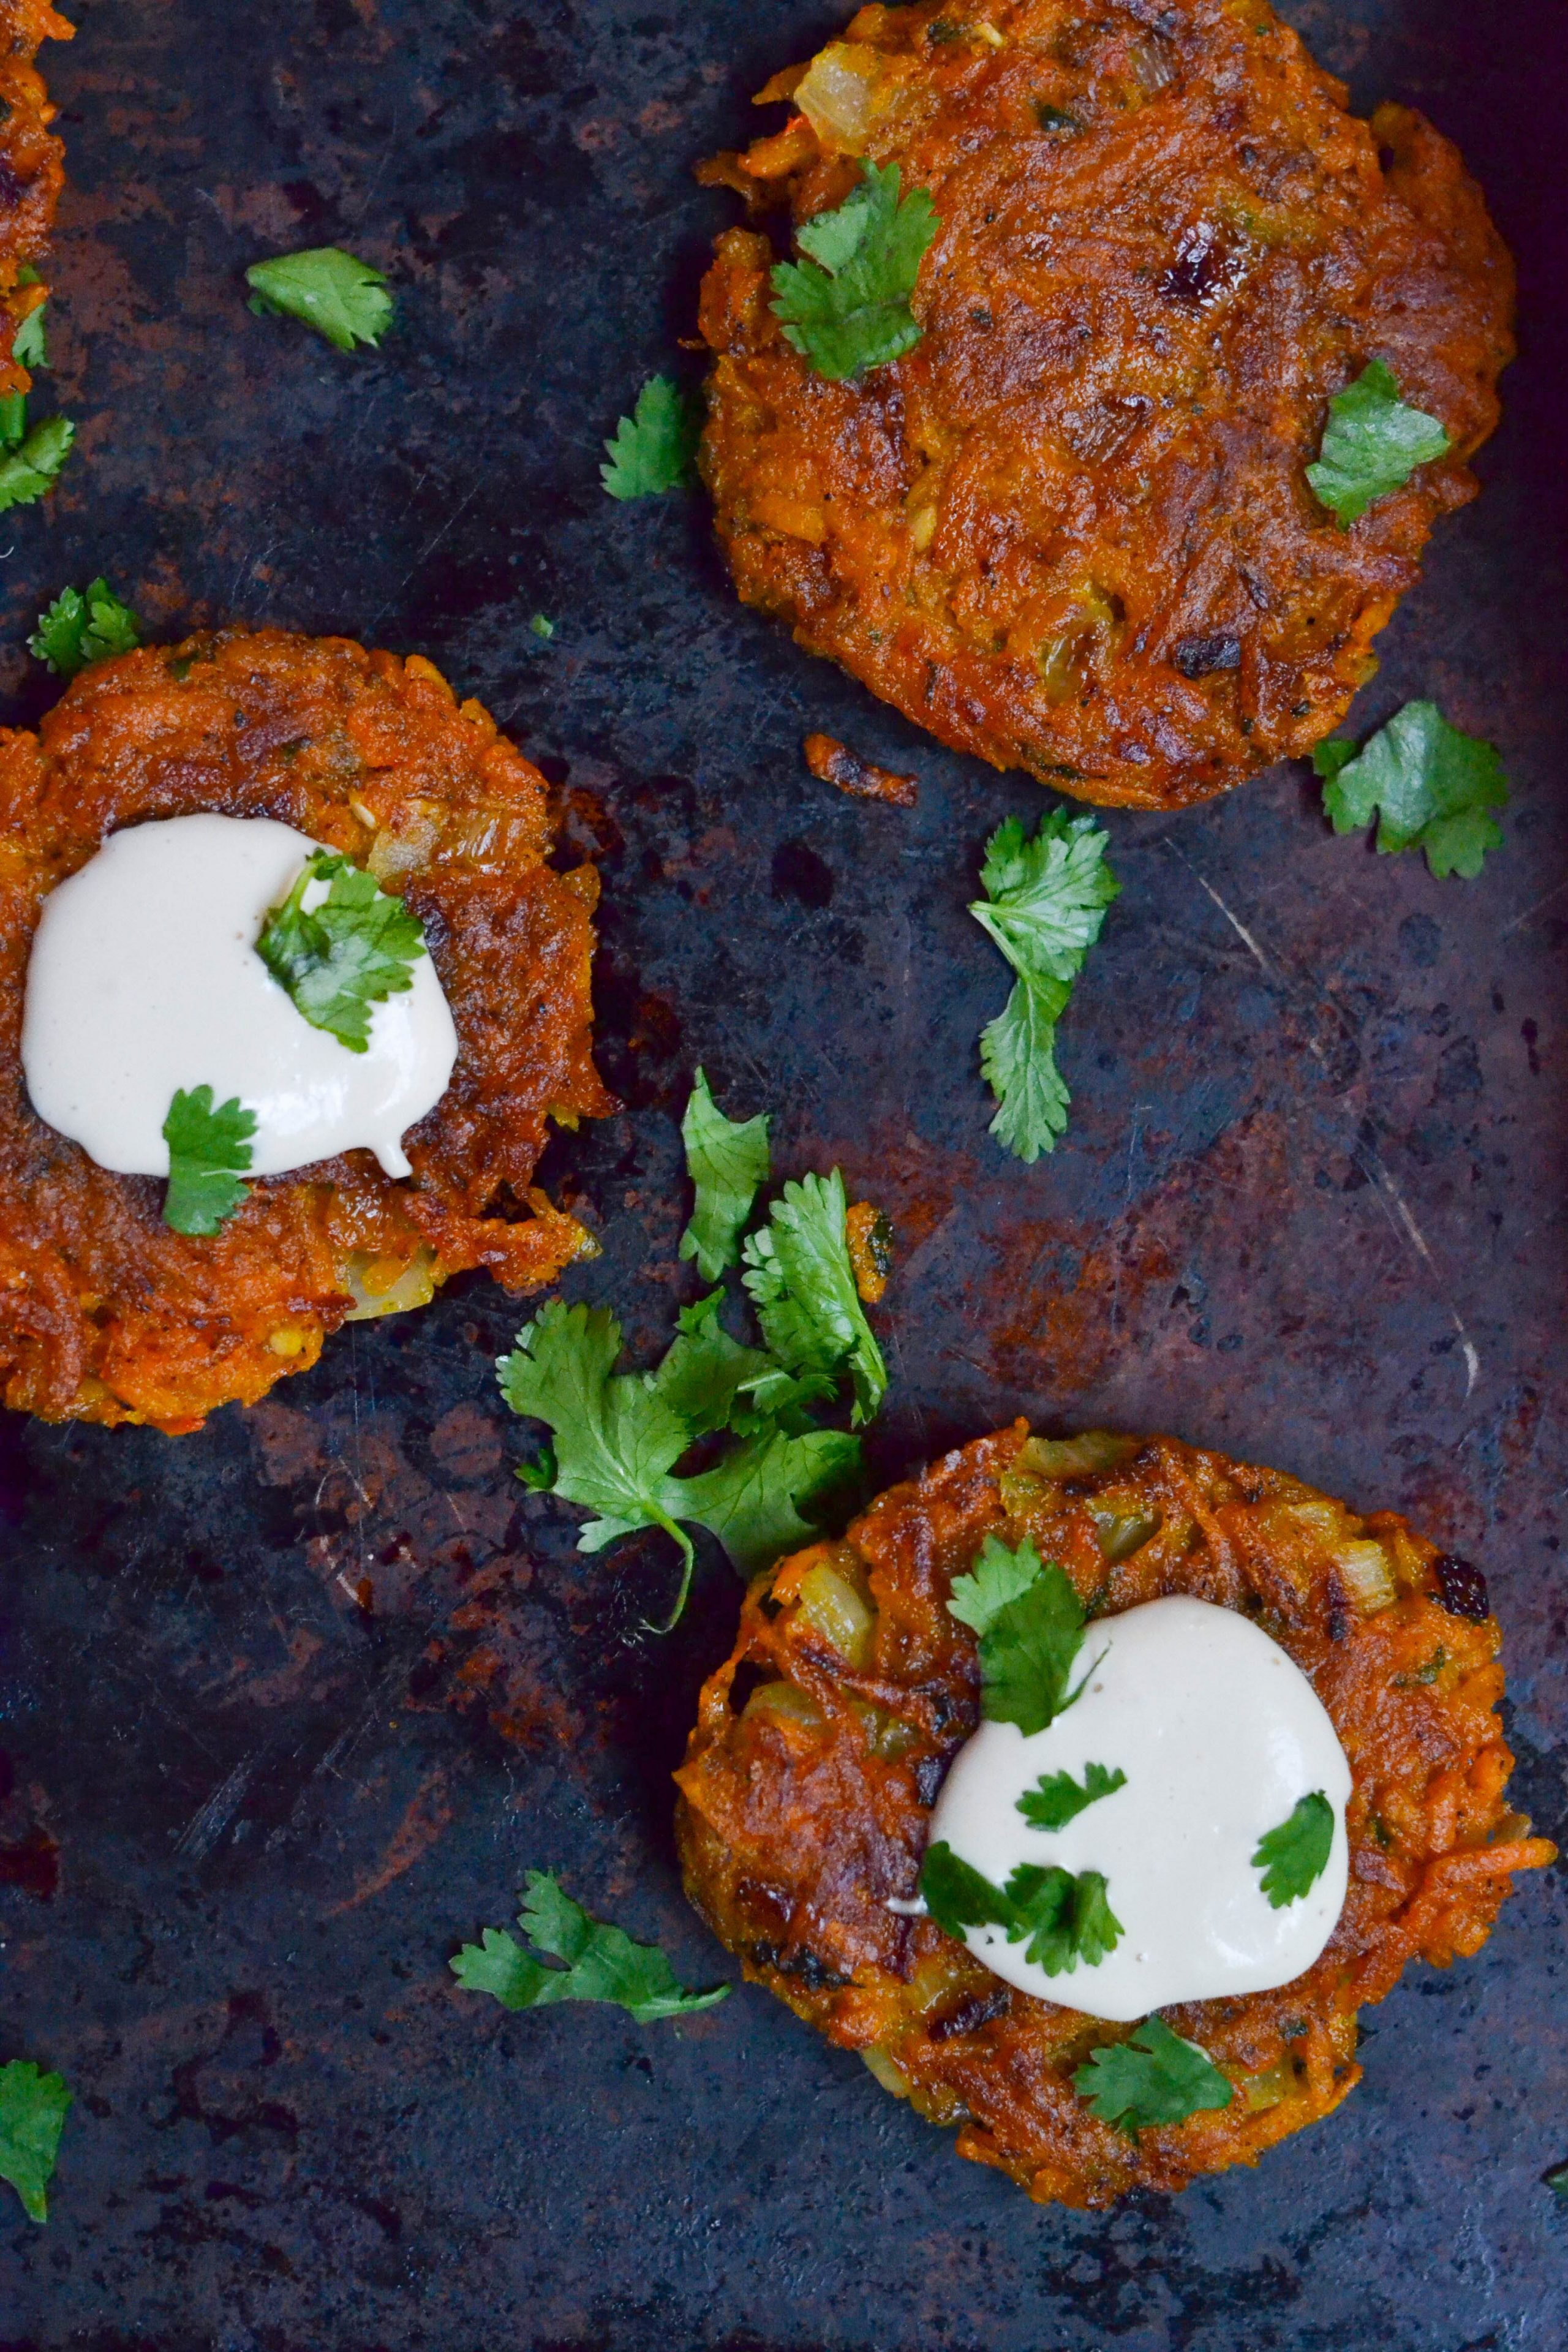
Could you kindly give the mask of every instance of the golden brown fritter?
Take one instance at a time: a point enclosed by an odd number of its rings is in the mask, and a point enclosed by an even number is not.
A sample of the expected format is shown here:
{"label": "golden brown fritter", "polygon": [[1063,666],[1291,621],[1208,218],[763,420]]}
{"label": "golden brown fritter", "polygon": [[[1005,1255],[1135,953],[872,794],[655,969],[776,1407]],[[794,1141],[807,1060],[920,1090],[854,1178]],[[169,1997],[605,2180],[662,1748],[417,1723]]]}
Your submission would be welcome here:
{"label": "golden brown fritter", "polygon": [[[172,1433],[191,1429],[221,1402],[257,1400],[284,1374],[306,1368],[345,1318],[423,1304],[452,1273],[482,1265],[512,1291],[538,1289],[593,1246],[582,1227],[531,1186],[550,1118],[568,1127],[614,1108],[591,1063],[594,867],[555,871],[544,781],[472,699],[461,704],[428,661],[268,630],[195,636],[177,648],[147,648],[83,671],[34,735],[0,730],[0,1370],[5,1402],[51,1420],[141,1421]],[[350,856],[417,911],[457,1026],[458,1055],[447,1093],[404,1139],[414,1177],[392,1181],[368,1150],[355,1150],[297,1174],[255,1181],[246,1203],[215,1238],[185,1238],[162,1223],[163,1181],[110,1173],[34,1114],[25,1092],[19,1042],[30,944],[43,898],[124,825],[203,812],[279,819]]]}
{"label": "golden brown fritter", "polygon": [[[732,1655],[706,1685],[679,1786],[678,1831],[689,1894],[746,1970],[934,2122],[959,2125],[958,2152],[1005,2170],[1038,2200],[1101,2207],[1137,2185],[1168,2190],[1241,2161],[1331,2111],[1356,2083],[1356,2010],[1384,1996],[1415,1957],[1441,1966],[1481,1948],[1516,1871],[1547,1864],[1556,1851],[1505,1803],[1511,1759],[1494,1709],[1503,1691],[1499,1631],[1477,1570],[1434,1549],[1393,1512],[1360,1517],[1290,1477],[1160,1438],[1040,1442],[1021,1423],[956,1452],[879,1499],[840,1542],[813,1545],[752,1583]],[[1131,2033],[1013,1990],[928,1920],[890,1913],[888,1900],[913,1895],[933,1804],[949,1762],[979,1721],[976,1639],[944,1605],[989,1533],[1062,1564],[1096,1616],[1178,1593],[1246,1612],[1276,1639],[1313,1683],[1351,1762],[1349,1895],[1336,1932],[1315,1967],[1281,1990],[1172,2007],[1165,2021],[1202,2047],[1237,2086],[1230,2106],[1131,2137],[1096,2119],[1071,2084],[1089,2053]]]}
{"label": "golden brown fritter", "polygon": [[[33,61],[43,40],[73,38],[74,27],[42,0],[0,0],[0,318],[7,322],[0,331],[0,395],[26,392],[32,380],[11,353],[16,330],[26,314],[47,299],[48,288],[35,275],[47,249],[64,179],[64,148],[48,128],[57,114]],[[18,274],[25,268],[35,274],[30,283],[18,286]]]}
{"label": "golden brown fritter", "polygon": [[[1511,355],[1512,266],[1454,148],[1415,112],[1386,105],[1366,124],[1260,0],[924,0],[861,9],[841,40],[767,87],[803,108],[783,131],[704,169],[761,206],[787,201],[797,222],[841,204],[870,158],[931,192],[942,225],[912,299],[924,338],[910,353],[853,382],[826,382],[786,341],[770,307],[773,244],[749,228],[722,236],[702,291],[701,331],[715,354],[701,464],[738,591],[948,744],[1096,802],[1173,808],[1205,799],[1330,733],[1374,666],[1369,646],[1414,580],[1433,520],[1476,494],[1467,460],[1495,427],[1497,377]],[[1375,357],[1392,365],[1406,399],[1443,422],[1453,450],[1342,531],[1306,482],[1335,396]]]}

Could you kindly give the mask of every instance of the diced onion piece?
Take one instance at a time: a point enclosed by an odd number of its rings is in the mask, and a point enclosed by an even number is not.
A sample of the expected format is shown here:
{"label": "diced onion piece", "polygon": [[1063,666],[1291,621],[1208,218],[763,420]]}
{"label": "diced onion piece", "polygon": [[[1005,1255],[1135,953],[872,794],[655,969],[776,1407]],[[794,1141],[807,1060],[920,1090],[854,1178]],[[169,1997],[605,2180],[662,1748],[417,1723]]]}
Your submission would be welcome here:
{"label": "diced onion piece", "polygon": [[875,2047],[860,2050],[861,2059],[882,2087],[897,2097],[908,2097],[910,2084],[903,2073],[885,2053]]}
{"label": "diced onion piece", "polygon": [[788,1681],[779,1680],[759,1685],[749,1697],[742,1711],[748,1717],[766,1713],[794,1720],[809,1728],[821,1728],[826,1719],[820,1707],[808,1693]]}
{"label": "diced onion piece", "polygon": [[1274,2107],[1284,2100],[1290,2087],[1290,2068],[1288,2061],[1281,2060],[1266,2071],[1245,2079],[1245,2100],[1248,2112],[1256,2113]]}
{"label": "diced onion piece", "polygon": [[365,1252],[355,1253],[339,1271],[340,1279],[355,1302],[344,1320],[365,1320],[421,1307],[433,1297],[437,1286],[435,1276],[436,1253],[423,1244],[411,1262],[402,1264],[395,1258],[377,1258]]}
{"label": "diced onion piece", "polygon": [[1141,1440],[1101,1431],[1089,1431],[1071,1439],[1058,1442],[1032,1436],[1024,1443],[1017,1458],[1019,1466],[1056,1479],[1094,1475],[1119,1466],[1139,1450]]}
{"label": "diced onion piece", "polygon": [[801,1581],[798,1598],[799,1612],[808,1624],[843,1655],[851,1667],[861,1668],[869,1661],[874,1622],[873,1612],[865,1599],[839,1571],[824,1562],[810,1570]]}
{"label": "diced onion piece", "polygon": [[1157,1517],[1142,1514],[1126,1514],[1114,1511],[1092,1511],[1091,1516],[1101,1552],[1108,1563],[1116,1564],[1125,1560],[1147,1543],[1157,1531],[1160,1524]]}
{"label": "diced onion piece", "polygon": [[1357,1608],[1363,1616],[1370,1616],[1392,1605],[1398,1597],[1389,1560],[1382,1545],[1373,1540],[1355,1540],[1342,1545],[1332,1556]]}
{"label": "diced onion piece", "polygon": [[875,123],[886,110],[887,98],[882,87],[882,62],[877,52],[858,45],[834,42],[818,54],[795,91],[795,100],[825,147],[856,154],[864,152]]}

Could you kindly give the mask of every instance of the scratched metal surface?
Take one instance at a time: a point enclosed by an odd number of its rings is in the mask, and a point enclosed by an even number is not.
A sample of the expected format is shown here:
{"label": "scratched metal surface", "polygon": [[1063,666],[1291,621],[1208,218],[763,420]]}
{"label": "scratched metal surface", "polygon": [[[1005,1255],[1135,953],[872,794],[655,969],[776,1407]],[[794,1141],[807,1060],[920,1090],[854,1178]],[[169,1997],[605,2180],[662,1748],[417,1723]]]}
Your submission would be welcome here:
{"label": "scratched metal surface", "polygon": [[[1037,793],[938,751],[727,597],[695,501],[614,508],[597,489],[598,438],[681,332],[721,202],[690,184],[690,159],[745,131],[744,94],[835,21],[820,8],[619,0],[319,0],[289,8],[85,0],[75,47],[47,53],[71,153],[59,245],[57,383],[82,446],[51,506],[7,518],[1,684],[16,715],[41,700],[18,640],[42,598],[101,566],[162,625],[247,615],[426,650],[550,762],[607,883],[599,996],[605,1066],[626,1110],[557,1156],[605,1245],[573,1289],[616,1304],[651,1349],[681,1295],[676,1115],[699,1057],[733,1107],[775,1106],[784,1169],[837,1161],[891,1209],[901,1249],[884,1322],[896,1382],[874,1449],[881,1474],[1023,1409],[1050,1423],[1169,1427],[1406,1511],[1487,1569],[1506,1626],[1524,1802],[1562,1833],[1568,1727],[1557,1501],[1563,1485],[1561,1060],[1564,866],[1559,180],[1568,68],[1559,0],[1298,0],[1287,9],[1363,100],[1411,97],[1463,142],[1523,263],[1527,341],[1479,505],[1442,530],[1427,581],[1389,633],[1367,719],[1418,691],[1501,742],[1518,792],[1506,849],[1471,887],[1330,838],[1296,770],[1182,820],[1110,819],[1124,892],[1069,1017],[1070,1137],[1031,1171],[990,1145],[973,1047],[1006,983],[963,902],[985,831]],[[471,2352],[473,2346],[1045,2352],[1522,2352],[1568,2339],[1563,2219],[1539,2178],[1568,2147],[1561,1878],[1530,1885],[1476,1963],[1414,1976],[1371,2021],[1365,2082],[1340,2116],[1245,2175],[1096,2218],[1032,2209],[753,1991],[677,2031],[590,2009],[513,2019],[450,1989],[445,1961],[538,1863],[707,1981],[724,1970],[676,1885],[667,1785],[699,1678],[727,1642],[736,1590],[710,1560],[687,1626],[663,1646],[634,1638],[668,1566],[656,1549],[579,1559],[565,1511],[521,1493],[487,1365],[516,1318],[499,1293],[467,1283],[422,1317],[345,1335],[316,1372],[190,1439],[2,1425],[0,2052],[59,2064],[77,2089],[47,2231],[0,2194],[0,2347]],[[352,360],[242,309],[237,274],[261,251],[339,237],[394,272],[404,323],[382,356]],[[921,779],[916,814],[866,810],[810,782],[797,752],[808,723]]]}

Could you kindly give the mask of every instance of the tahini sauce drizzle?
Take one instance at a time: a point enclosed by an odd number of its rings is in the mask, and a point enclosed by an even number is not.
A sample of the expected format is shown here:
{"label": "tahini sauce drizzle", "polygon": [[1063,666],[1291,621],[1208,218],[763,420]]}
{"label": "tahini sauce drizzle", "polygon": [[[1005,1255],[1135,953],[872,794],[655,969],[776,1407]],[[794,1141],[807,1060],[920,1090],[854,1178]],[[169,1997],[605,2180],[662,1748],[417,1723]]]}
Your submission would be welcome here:
{"label": "tahini sauce drizzle", "polygon": [[[1080,1697],[1041,1733],[1026,1737],[1013,1724],[985,1722],[959,1752],[939,1797],[930,1832],[1000,1886],[1023,1862],[1101,1872],[1123,1936],[1099,1965],[1048,1977],[996,1927],[970,1929],[967,1948],[998,1976],[1034,1996],[1108,2021],[1131,2021],[1173,2003],[1270,1990],[1289,1983],[1319,1958],[1338,1922],[1347,1891],[1348,1862],[1343,1811],[1352,1788],[1349,1765],[1329,1717],[1302,1672],[1261,1629],[1231,1610],[1173,1596],[1089,1624],[1076,1675],[1098,1660]],[[1286,1821],[1300,1798],[1321,1790],[1333,1807],[1335,1822],[1328,1867],[1302,1899],[1271,1908],[1251,1858],[1262,1835]],[[1068,1769],[1081,1785],[1089,1760],[1125,1772],[1127,1785],[1089,1805],[1059,1832],[1031,1829],[1016,1802],[1043,1775]]]}
{"label": "tahini sauce drizzle", "polygon": [[413,965],[413,988],[374,1007],[367,1051],[358,1055],[305,1020],[254,950],[265,913],[286,895],[318,843],[275,821],[201,814],[141,824],[119,832],[46,899],[30,954],[22,1045],[24,1073],[36,1112],[110,1171],[166,1176],[170,1157],[161,1131],[175,1091],[210,1084],[217,1104],[236,1096],[258,1118],[249,1173],[279,1175],[357,1147],[370,1148],[390,1177],[411,1173],[401,1138],[446,1092],[458,1051],[453,1018],[428,952]]}

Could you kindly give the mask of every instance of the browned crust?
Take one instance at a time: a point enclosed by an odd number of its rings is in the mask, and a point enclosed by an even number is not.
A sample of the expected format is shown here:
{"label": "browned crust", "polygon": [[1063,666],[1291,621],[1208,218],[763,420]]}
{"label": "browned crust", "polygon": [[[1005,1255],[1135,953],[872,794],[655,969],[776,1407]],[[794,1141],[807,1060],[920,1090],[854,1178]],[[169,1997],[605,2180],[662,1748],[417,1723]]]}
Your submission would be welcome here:
{"label": "browned crust", "polygon": [[[788,345],[770,307],[773,243],[751,228],[721,236],[702,293],[701,331],[715,354],[701,464],[738,591],[950,745],[1096,802],[1172,808],[1203,800],[1330,733],[1374,666],[1369,647],[1411,583],[1435,519],[1476,495],[1468,460],[1495,427],[1498,375],[1511,355],[1512,265],[1455,149],[1416,113],[1389,105],[1365,123],[1260,0],[1108,0],[1088,16],[1070,0],[922,0],[860,10],[840,47],[877,92],[865,152],[931,192],[942,225],[913,299],[924,338],[913,352],[852,383],[829,383]],[[1393,364],[1407,398],[1443,420],[1454,450],[1342,532],[1306,483],[1333,396],[1374,356]],[[784,129],[704,173],[804,219],[843,200],[861,163],[799,113]],[[1080,126],[1067,136],[1041,127],[1045,105]]]}
{"label": "browned crust", "polygon": [[[593,1244],[531,1184],[551,1118],[567,1125],[613,1108],[591,1063],[594,868],[554,870],[545,782],[473,700],[461,704],[428,661],[266,630],[225,632],[99,664],[77,677],[37,735],[0,730],[0,1370],[5,1403],[52,1420],[140,1421],[178,1433],[224,1402],[254,1402],[287,1372],[306,1368],[354,1307],[420,1298],[455,1272],[482,1265],[513,1291],[537,1289]],[[239,1212],[214,1239],[184,1238],[161,1222],[162,1182],[110,1174],[35,1116],[21,1078],[20,1035],[30,943],[44,897],[123,825],[205,811],[282,820],[363,862],[418,912],[458,1031],[458,1059],[447,1095],[405,1139],[414,1178],[395,1183],[367,1151],[353,1151],[298,1175],[258,1181]]]}
{"label": "browned crust", "polygon": [[837,739],[819,732],[805,736],[802,749],[808,770],[819,781],[831,784],[852,797],[879,801],[900,807],[913,807],[918,803],[918,787],[915,778],[882,769],[858,755]]}
{"label": "browned crust", "polygon": [[43,0],[0,0],[0,395],[27,392],[31,375],[11,354],[20,320],[47,299],[48,288],[42,280],[18,286],[18,275],[25,267],[36,272],[47,253],[64,179],[64,143],[50,131],[57,113],[33,60],[44,39],[72,39],[75,28]]}
{"label": "browned crust", "polygon": [[[1169,2190],[1241,2161],[1331,2110],[1355,2084],[1356,2010],[1386,1995],[1413,1958],[1442,1966],[1481,1948],[1516,1871],[1550,1863],[1555,1850],[1508,1810],[1503,1790],[1512,1764],[1495,1710],[1503,1688],[1496,1620],[1477,1622],[1444,1609],[1435,1549],[1388,1511],[1362,1518],[1290,1477],[1160,1438],[1139,1443],[1117,1468],[1055,1476],[1023,1423],[964,1447],[879,1498],[842,1540],[795,1555],[750,1588],[733,1654],[706,1685],[679,1784],[678,1832],[689,1894],[747,1971],[936,2122],[959,2124],[958,2152],[1005,2170],[1037,2200],[1101,2207],[1136,2185]],[[1131,2137],[1095,2119],[1070,2082],[1088,2053],[1129,2032],[1013,1990],[928,1921],[890,1914],[887,1900],[913,1894],[941,1775],[978,1719],[976,1643],[944,1606],[951,1585],[991,1532],[1062,1563],[1096,1614],[1180,1592],[1248,1612],[1310,1675],[1352,1764],[1350,1893],[1335,1934],[1315,1967],[1280,1991],[1169,2009],[1167,2022],[1203,2046],[1237,2087],[1229,2108]],[[801,1613],[801,1581],[825,1561],[868,1591],[877,1612],[874,1647],[856,1673]],[[1372,1615],[1360,1613],[1342,1556],[1354,1541],[1380,1544],[1398,1598]],[[806,1721],[745,1695],[778,1677],[807,1696]],[[1153,1520],[1156,1530],[1118,1565],[1107,1564],[1117,1528]]]}

